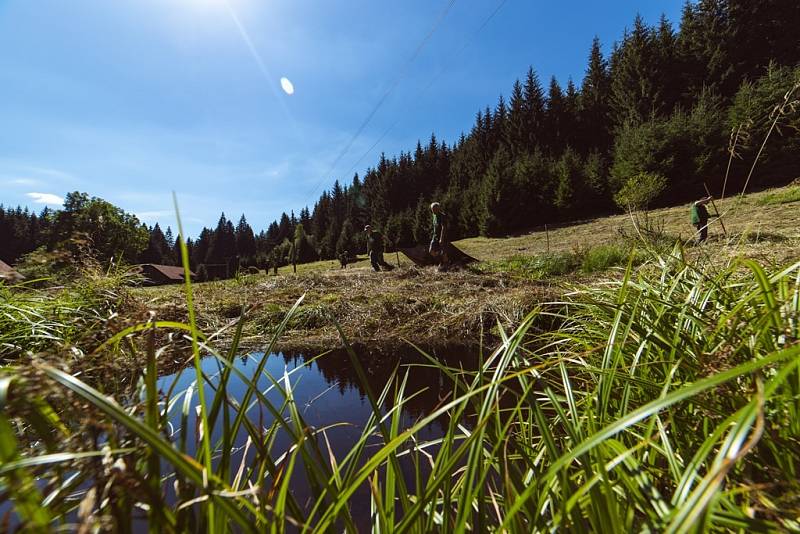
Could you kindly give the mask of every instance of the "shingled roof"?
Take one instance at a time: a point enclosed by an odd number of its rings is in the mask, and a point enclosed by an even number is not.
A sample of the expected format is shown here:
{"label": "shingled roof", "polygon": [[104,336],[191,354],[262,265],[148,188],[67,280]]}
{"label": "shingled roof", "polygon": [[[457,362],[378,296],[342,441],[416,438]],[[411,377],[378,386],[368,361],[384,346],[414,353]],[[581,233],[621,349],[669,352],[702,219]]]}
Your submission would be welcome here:
{"label": "shingled roof", "polygon": [[10,266],[1,260],[0,261],[0,279],[21,280],[25,278]]}
{"label": "shingled roof", "polygon": [[[166,283],[178,283],[184,281],[184,268],[181,266],[175,266],[155,264],[142,264],[138,266],[141,273],[148,278],[150,282],[155,284]],[[195,273],[190,271],[190,276],[195,278]]]}

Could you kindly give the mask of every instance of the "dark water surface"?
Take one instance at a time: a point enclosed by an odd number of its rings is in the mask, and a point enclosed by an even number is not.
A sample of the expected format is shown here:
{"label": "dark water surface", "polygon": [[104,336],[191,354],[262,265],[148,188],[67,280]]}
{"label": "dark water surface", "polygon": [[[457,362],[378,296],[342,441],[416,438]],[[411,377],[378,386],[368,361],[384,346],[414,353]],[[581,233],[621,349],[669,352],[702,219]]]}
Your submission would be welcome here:
{"label": "dark water surface", "polygon": [[[358,440],[372,412],[364,385],[358,378],[348,354],[342,350],[320,355],[278,353],[274,354],[252,353],[237,358],[234,366],[252,381],[259,364],[264,361],[264,368],[257,381],[258,388],[278,410],[286,398],[273,387],[273,380],[279,382],[282,388],[290,387],[295,403],[307,426],[314,430],[337,423],[347,423],[325,431],[327,438],[338,461],[342,460]],[[400,350],[375,351],[364,348],[356,349],[356,354],[373,394],[378,397],[385,386],[396,377],[402,378],[408,373],[404,396],[407,400],[401,411],[400,433],[433,411],[452,393],[453,384],[414,349],[410,348]],[[178,446],[185,438],[187,454],[194,455],[200,442],[197,426],[196,408],[198,401],[194,367],[190,366],[180,372],[160,377],[156,385],[163,396],[170,393],[168,417],[172,442]],[[464,347],[428,350],[437,361],[451,367],[475,370],[477,363],[477,349]],[[350,509],[360,531],[368,531],[370,527],[370,494],[366,484],[351,497]],[[290,489],[300,507],[309,507],[311,493],[300,458],[291,479]],[[242,462],[251,463],[254,457],[253,446],[245,458],[243,447],[248,436],[243,429],[237,436],[231,459],[231,470],[235,473]],[[273,415],[257,401],[246,413],[255,428],[267,429],[273,422]],[[449,421],[439,417],[415,435],[417,443],[441,437]],[[202,359],[201,367],[214,385],[218,385],[222,364],[211,357]],[[248,386],[232,372],[227,388],[228,395],[238,401],[245,395]],[[271,458],[276,461],[293,442],[282,430],[271,449]],[[10,513],[6,527],[15,530],[18,525],[13,502],[0,499],[0,518]],[[408,455],[400,459],[408,486],[413,492],[415,470]],[[133,532],[147,532],[146,514],[139,509],[135,514]],[[221,413],[212,434],[212,448],[222,435],[223,418]],[[170,503],[178,503],[171,478],[164,486]],[[370,439],[365,456],[380,447],[382,439],[376,435]],[[206,385],[204,390],[208,407],[212,404],[214,393],[212,386]],[[190,403],[186,424],[182,429],[182,412],[188,394]],[[391,407],[394,397],[391,393],[380,410],[384,413]],[[173,473],[171,466],[163,464],[164,474]],[[41,479],[36,483],[44,490],[45,480]],[[422,465],[423,477],[427,476],[427,465]],[[317,441],[326,452],[325,443],[321,438]],[[88,488],[92,481],[87,481],[83,488]],[[77,518],[72,513],[70,522]]]}
{"label": "dark water surface", "polygon": [[[372,411],[364,386],[358,378],[346,351],[335,351],[315,358],[309,355],[279,353],[275,354],[253,353],[237,358],[234,366],[252,381],[259,364],[265,359],[264,371],[257,379],[258,388],[278,410],[285,400],[284,395],[273,387],[272,379],[278,382],[283,389],[290,387],[298,410],[310,428],[317,429],[337,423],[347,423],[325,431],[337,460],[342,460],[358,440]],[[411,426],[438,406],[452,391],[452,383],[437,370],[428,366],[430,362],[413,349],[378,352],[361,348],[356,352],[373,394],[377,397],[392,377],[393,371],[401,378],[409,371],[404,397],[415,395],[402,408],[400,431]],[[165,394],[172,388],[172,399],[178,398],[169,414],[174,442],[181,440],[181,432],[186,432],[187,452],[194,455],[198,441],[194,406],[198,403],[194,369],[190,367],[179,373],[161,377],[157,387]],[[474,369],[476,350],[469,348],[449,348],[430,351],[430,355],[449,366]],[[352,499],[351,510],[360,527],[369,528],[369,492],[365,485]],[[308,503],[311,496],[302,465],[298,465],[289,487],[301,508]],[[268,428],[273,422],[273,415],[257,402],[247,411],[247,416],[256,428]],[[437,419],[416,435],[417,440],[424,441],[441,437],[448,420]],[[216,384],[220,377],[221,364],[213,358],[202,359],[202,371]],[[237,400],[242,399],[248,386],[233,373],[228,384],[228,394]],[[243,429],[237,437],[232,462],[234,473],[243,459],[242,447],[248,437]],[[285,452],[292,442],[284,432],[280,432],[272,449],[273,460]],[[191,387],[192,405],[185,428],[181,428],[181,413],[186,394],[182,393]],[[212,432],[212,446],[222,435],[222,416]],[[408,484],[413,485],[412,465],[408,461],[404,466]],[[210,406],[214,390],[206,385],[206,402]],[[376,436],[370,442],[377,448],[382,440]],[[244,462],[252,461],[252,448]],[[390,393],[385,404],[391,405],[393,397]],[[380,407],[384,414],[390,406],[385,405]],[[324,440],[318,439],[324,450]]]}

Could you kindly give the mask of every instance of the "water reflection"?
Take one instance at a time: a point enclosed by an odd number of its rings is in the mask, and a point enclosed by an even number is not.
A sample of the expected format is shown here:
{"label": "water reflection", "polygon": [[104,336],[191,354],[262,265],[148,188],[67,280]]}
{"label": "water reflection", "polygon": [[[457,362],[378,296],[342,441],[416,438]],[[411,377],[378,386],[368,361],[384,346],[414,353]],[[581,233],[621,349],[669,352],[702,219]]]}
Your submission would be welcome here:
{"label": "water reflection", "polygon": [[[272,384],[271,379],[282,382],[287,375],[295,402],[302,407],[309,423],[321,426],[335,422],[365,422],[371,411],[364,386],[358,378],[347,352],[342,349],[319,355],[313,353],[283,352],[274,354],[250,353],[237,359],[234,366],[244,375],[251,378],[261,360],[265,358],[264,373],[258,380],[259,390],[266,391]],[[356,347],[355,353],[365,373],[373,394],[378,395],[395,373],[402,378],[408,372],[405,396],[410,397],[404,406],[403,416],[409,423],[428,414],[452,392],[452,382],[431,366],[431,362],[412,347],[387,351]],[[447,347],[427,351],[436,360],[454,368],[475,369],[476,363],[475,350],[463,347]],[[161,377],[157,386],[162,392],[173,391],[173,397],[193,384],[195,377],[193,369],[189,368],[181,372]],[[211,357],[201,361],[203,371],[215,384],[223,365]],[[228,395],[239,400],[248,388],[243,381],[233,376],[228,385]],[[266,394],[267,399],[280,404],[283,397],[274,390]],[[209,394],[213,394],[213,390],[208,388]]]}
{"label": "water reflection", "polygon": [[[325,431],[325,436],[337,458],[342,459],[358,441],[372,412],[364,384],[358,378],[347,351],[339,350],[318,356],[302,353],[248,354],[236,359],[235,367],[251,380],[260,363],[264,365],[264,371],[257,379],[258,388],[273,406],[280,407],[285,399],[273,383],[278,381],[283,388],[289,387],[297,407],[307,426],[313,430],[339,423],[345,424]],[[400,430],[410,427],[437,407],[452,393],[452,382],[430,365],[430,361],[411,348],[401,350],[381,351],[358,347],[355,352],[374,395],[378,396],[394,375],[402,378],[408,373],[404,396],[407,400],[401,411]],[[195,373],[191,367],[180,373],[161,377],[157,384],[162,393],[172,392],[171,399],[176,399],[169,414],[174,442],[187,441],[186,453],[195,454],[200,440],[197,430],[196,409],[189,410],[186,422],[182,425],[181,410],[185,396],[180,393],[194,385]],[[429,351],[430,355],[450,367],[475,369],[475,349],[451,348]],[[257,429],[267,429],[273,422],[273,415],[261,402],[255,402],[245,414]],[[310,503],[312,494],[302,469],[297,469],[291,481],[291,490],[298,503]],[[365,486],[351,501],[359,523],[368,525],[369,493]],[[442,436],[448,420],[439,418],[415,436],[419,441],[431,440]],[[243,447],[249,435],[242,429],[235,439],[234,465],[253,461],[253,449],[245,456]],[[212,358],[206,358],[201,362],[203,371],[214,385],[218,383],[223,364]],[[248,388],[244,381],[232,374],[227,389],[228,395],[238,401],[243,398]],[[291,437],[280,431],[271,446],[271,455],[276,458],[292,445]],[[213,444],[222,437],[222,417],[211,434]],[[381,408],[384,413],[393,406],[394,395],[390,394]],[[197,405],[197,393],[196,388],[188,390],[193,405]],[[214,393],[212,385],[206,385],[206,399],[212,398]],[[374,437],[372,444],[379,447],[381,438]],[[408,484],[414,483],[409,469]]]}

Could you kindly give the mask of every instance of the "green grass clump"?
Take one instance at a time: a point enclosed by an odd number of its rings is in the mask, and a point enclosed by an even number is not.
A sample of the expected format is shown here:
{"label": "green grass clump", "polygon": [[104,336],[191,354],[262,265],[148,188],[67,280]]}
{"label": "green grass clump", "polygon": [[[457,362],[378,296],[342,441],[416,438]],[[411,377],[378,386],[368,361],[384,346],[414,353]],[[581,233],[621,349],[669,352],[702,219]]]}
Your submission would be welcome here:
{"label": "green grass clump", "polygon": [[787,188],[775,192],[766,194],[760,197],[757,202],[760,205],[776,205],[800,201],[800,185]]}
{"label": "green grass clump", "polygon": [[507,259],[491,262],[487,262],[479,266],[478,271],[486,273],[507,273],[512,276],[528,279],[537,280],[561,276],[574,272],[580,265],[579,260],[575,254],[567,252],[555,252],[529,256],[514,256]]}
{"label": "green grass clump", "polygon": [[633,252],[635,263],[640,263],[642,259],[642,254],[634,252],[631,247],[617,244],[608,244],[606,245],[601,245],[588,249],[583,255],[580,267],[581,271],[585,273],[594,273],[604,271],[610,268],[626,264]]}
{"label": "green grass clump", "polygon": [[51,284],[52,279],[37,279],[11,285],[0,282],[0,358],[11,359],[26,353],[33,353],[74,344],[81,339],[84,345],[92,346],[92,338],[101,334],[106,324],[125,300],[127,295],[126,287],[138,278],[123,268],[101,270],[96,267],[82,269],[74,281],[64,286]]}
{"label": "green grass clump", "polygon": [[478,272],[487,273],[505,273],[518,278],[533,280],[541,280],[568,275],[577,271],[589,274],[605,271],[611,268],[626,265],[633,253],[634,266],[643,262],[646,254],[628,244],[602,244],[587,249],[570,252],[557,252],[526,256],[514,256],[508,259],[484,263],[477,267]]}

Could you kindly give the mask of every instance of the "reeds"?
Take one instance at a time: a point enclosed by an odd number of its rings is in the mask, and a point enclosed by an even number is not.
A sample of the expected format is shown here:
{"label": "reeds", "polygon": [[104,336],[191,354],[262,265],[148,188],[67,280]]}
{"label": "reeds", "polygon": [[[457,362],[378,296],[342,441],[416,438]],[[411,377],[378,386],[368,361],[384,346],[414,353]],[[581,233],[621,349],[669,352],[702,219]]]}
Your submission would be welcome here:
{"label": "reeds", "polygon": [[[194,324],[181,325],[194,342],[185,355],[194,362],[195,379],[187,391],[156,390],[159,360],[156,331],[177,326],[153,321],[133,328],[109,344],[147,352],[137,403],[123,405],[61,369],[37,361],[31,369],[6,368],[0,380],[0,494],[14,505],[14,514],[25,528],[44,531],[57,526],[130,532],[138,515],[152,532],[373,531],[377,532],[558,531],[592,532],[799,529],[800,407],[800,263],[769,273],[752,260],[717,269],[687,262],[678,247],[671,253],[653,257],[635,275],[630,264],[623,278],[599,287],[578,289],[554,311],[534,310],[515,331],[501,334],[500,346],[481,357],[477,370],[451,368],[429,356],[429,366],[395,370],[388,384],[371,384],[352,350],[349,359],[373,410],[354,446],[348,451],[331,450],[326,429],[309,426],[294,400],[292,374],[266,374],[264,358],[248,376],[234,365],[245,312],[225,354],[206,343]],[[410,426],[401,425],[402,408],[417,392],[407,390],[407,374],[433,370],[448,378],[452,392]],[[563,326],[556,332],[532,333],[539,314],[551,314]],[[425,441],[419,432],[437,419],[447,421],[442,438]],[[309,484],[311,500],[298,502],[291,489],[299,478]],[[247,385],[244,396],[233,398],[227,390],[232,377]],[[272,351],[297,306],[279,324],[266,352]],[[144,336],[144,348],[125,347],[125,335]],[[218,371],[211,376],[199,357],[208,354]],[[88,425],[69,408],[79,406],[95,424]],[[290,441],[289,447],[277,448],[280,435]],[[259,410],[271,415],[268,422],[255,415]],[[370,510],[366,525],[357,512]],[[365,487],[370,497],[357,497]]]}

